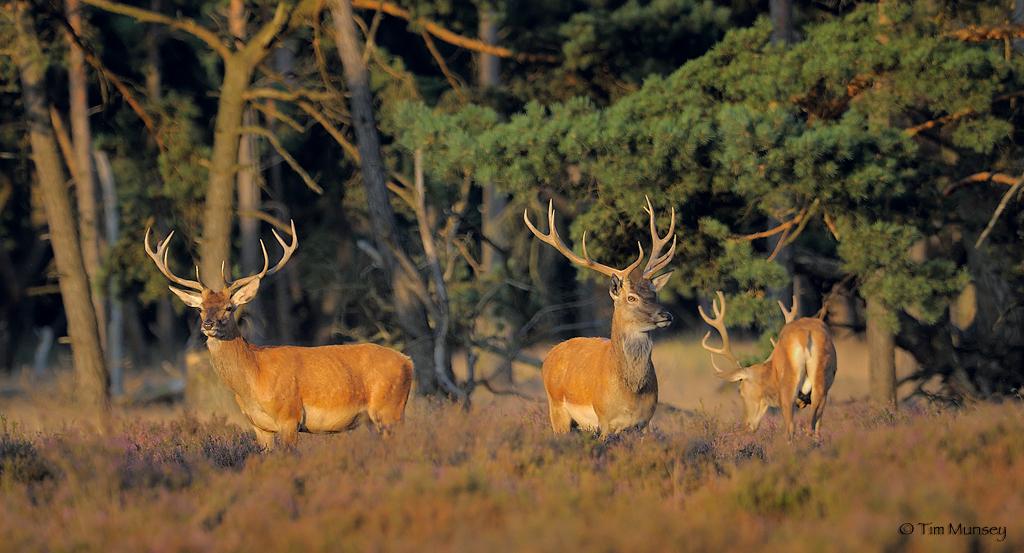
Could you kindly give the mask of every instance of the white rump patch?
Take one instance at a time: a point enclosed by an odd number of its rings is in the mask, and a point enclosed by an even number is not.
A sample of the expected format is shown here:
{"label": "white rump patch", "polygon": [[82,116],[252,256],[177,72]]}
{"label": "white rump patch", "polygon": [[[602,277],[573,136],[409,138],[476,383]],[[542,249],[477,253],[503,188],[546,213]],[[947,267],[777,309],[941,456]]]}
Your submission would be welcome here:
{"label": "white rump patch", "polygon": [[599,424],[598,418],[592,405],[578,405],[565,402],[564,407],[571,417],[581,429],[589,431],[594,431],[598,430]]}
{"label": "white rump patch", "polygon": [[811,392],[817,369],[818,360],[813,354],[814,350],[813,337],[809,332],[805,349],[801,348],[799,351],[799,356],[800,360],[803,364],[803,370],[801,371],[804,380],[801,389],[801,393],[808,396]]}

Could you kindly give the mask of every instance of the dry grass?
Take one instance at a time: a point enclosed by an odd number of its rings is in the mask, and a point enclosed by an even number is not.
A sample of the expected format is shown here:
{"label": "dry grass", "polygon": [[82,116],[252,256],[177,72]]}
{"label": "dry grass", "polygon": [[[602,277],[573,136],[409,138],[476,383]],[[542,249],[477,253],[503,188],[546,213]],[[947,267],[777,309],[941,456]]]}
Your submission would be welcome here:
{"label": "dry grass", "polygon": [[[656,352],[664,399],[680,410],[660,409],[650,430],[601,443],[590,435],[551,436],[543,404],[510,397],[481,397],[471,412],[419,400],[411,401],[406,422],[387,440],[362,429],[337,436],[301,436],[298,452],[259,453],[250,434],[224,420],[201,422],[175,409],[119,411],[115,425],[103,434],[92,429],[82,414],[45,397],[3,405],[0,453],[0,549],[70,551],[404,551],[724,550],[847,551],[1012,551],[1024,549],[1024,408],[1019,404],[983,405],[952,412],[909,406],[895,416],[837,396],[827,415],[821,442],[802,437],[789,445],[781,435],[777,416],[770,416],[758,434],[750,435],[737,427],[735,392],[717,385],[693,345],[668,343]],[[900,534],[897,527],[907,521],[1007,527],[1005,536],[968,536]]]}

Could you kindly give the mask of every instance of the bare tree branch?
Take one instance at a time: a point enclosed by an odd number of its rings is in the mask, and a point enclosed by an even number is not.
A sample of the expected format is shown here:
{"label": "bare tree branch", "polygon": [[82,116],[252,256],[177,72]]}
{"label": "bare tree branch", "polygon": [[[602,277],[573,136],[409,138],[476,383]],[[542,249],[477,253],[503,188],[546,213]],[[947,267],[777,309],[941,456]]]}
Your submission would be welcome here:
{"label": "bare tree branch", "polygon": [[489,44],[479,40],[460,35],[430,20],[422,18],[414,19],[412,14],[407,10],[393,3],[377,0],[352,0],[352,8],[379,10],[389,15],[403,19],[420,27],[425,31],[445,42],[466,49],[493,55],[497,57],[513,59],[525,62],[556,62],[559,58],[551,55],[518,53],[510,49]]}
{"label": "bare tree branch", "polygon": [[322,194],[323,190],[309,175],[294,158],[287,151],[282,145],[276,135],[271,131],[265,128],[257,126],[244,126],[238,129],[240,133],[251,134],[264,137],[285,161],[303,180],[306,185],[317,194]]}
{"label": "bare tree branch", "polygon": [[221,39],[216,33],[189,18],[172,17],[148,10],[108,0],[81,0],[86,4],[102,9],[109,12],[130,17],[141,22],[162,24],[192,35],[205,43],[223,58],[227,58],[232,55],[232,51]]}
{"label": "bare tree branch", "polygon": [[451,72],[448,67],[429,34],[424,31],[421,35],[429,51],[438,65],[446,79],[459,98],[461,102],[466,102],[467,98],[462,89],[462,85]]}
{"label": "bare tree branch", "polygon": [[1002,40],[1014,38],[1024,38],[1024,25],[1006,24],[992,26],[973,25],[951,31],[946,35],[958,40],[968,42],[981,42],[995,40]]}
{"label": "bare tree branch", "polygon": [[1011,198],[1021,190],[1024,183],[1024,175],[1015,182],[1015,183],[1002,197],[997,207],[985,228],[978,238],[975,244],[975,248],[979,248],[993,229],[996,223],[1007,206]]}

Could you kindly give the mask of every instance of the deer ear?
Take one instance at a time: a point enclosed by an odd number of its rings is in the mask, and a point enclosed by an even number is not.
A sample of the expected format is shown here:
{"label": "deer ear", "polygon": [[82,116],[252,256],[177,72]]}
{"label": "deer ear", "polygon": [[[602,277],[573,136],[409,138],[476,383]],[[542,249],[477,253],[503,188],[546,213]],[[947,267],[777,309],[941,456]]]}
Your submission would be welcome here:
{"label": "deer ear", "polygon": [[653,288],[655,292],[659,292],[667,283],[671,277],[674,271],[670,271],[655,278],[651,282]]}
{"label": "deer ear", "polygon": [[230,300],[233,305],[238,306],[243,305],[253,300],[259,289],[260,283],[260,279],[256,278],[245,284],[232,294]]}
{"label": "deer ear", "polygon": [[193,308],[197,308],[201,307],[202,301],[202,297],[200,293],[168,286],[169,290],[188,306]]}
{"label": "deer ear", "polygon": [[749,378],[750,374],[747,368],[744,367],[736,370],[729,374],[726,379],[730,382],[737,382]]}
{"label": "deer ear", "polygon": [[621,292],[623,283],[621,279],[615,275],[611,275],[611,282],[609,290],[609,294],[613,300],[618,298]]}

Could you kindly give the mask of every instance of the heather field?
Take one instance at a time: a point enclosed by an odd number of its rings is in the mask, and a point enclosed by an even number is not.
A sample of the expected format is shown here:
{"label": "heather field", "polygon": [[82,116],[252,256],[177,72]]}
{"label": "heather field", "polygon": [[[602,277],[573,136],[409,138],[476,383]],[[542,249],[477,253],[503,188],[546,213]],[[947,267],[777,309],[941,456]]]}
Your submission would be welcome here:
{"label": "heather field", "polygon": [[[116,419],[104,428],[59,400],[69,390],[56,386],[39,395],[5,400],[0,452],[0,549],[11,551],[436,551],[671,551],[1018,551],[1024,548],[1024,406],[1015,401],[945,409],[911,400],[894,416],[853,398],[861,385],[855,365],[844,364],[820,443],[804,436],[788,444],[773,413],[755,436],[736,424],[739,406],[734,389],[715,382],[689,344],[669,343],[658,348],[665,401],[648,431],[603,442],[589,435],[551,436],[543,403],[521,398],[481,396],[470,411],[413,398],[404,424],[386,440],[364,429],[332,436],[301,436],[297,452],[259,453],[251,434],[232,419],[202,420],[178,407],[117,410]],[[989,534],[962,535],[974,527],[998,527]]]}

